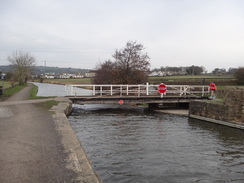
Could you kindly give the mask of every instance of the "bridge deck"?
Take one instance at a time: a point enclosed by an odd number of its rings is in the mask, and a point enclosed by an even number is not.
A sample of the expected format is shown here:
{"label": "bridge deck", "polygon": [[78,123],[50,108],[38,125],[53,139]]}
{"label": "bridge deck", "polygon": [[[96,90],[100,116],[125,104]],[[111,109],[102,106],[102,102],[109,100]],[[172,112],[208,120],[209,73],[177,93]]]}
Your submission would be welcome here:
{"label": "bridge deck", "polygon": [[96,103],[102,104],[100,103],[107,104],[115,104],[120,102],[121,100],[125,104],[138,103],[136,104],[143,103],[155,103],[159,104],[166,103],[189,103],[189,101],[194,100],[204,100],[208,99],[208,97],[190,96],[179,97],[173,96],[166,96],[162,98],[158,96],[143,96],[139,97],[125,96],[119,97],[121,96],[101,96],[103,97],[98,96],[78,97],[71,96],[67,96],[73,103],[82,104],[98,104]]}

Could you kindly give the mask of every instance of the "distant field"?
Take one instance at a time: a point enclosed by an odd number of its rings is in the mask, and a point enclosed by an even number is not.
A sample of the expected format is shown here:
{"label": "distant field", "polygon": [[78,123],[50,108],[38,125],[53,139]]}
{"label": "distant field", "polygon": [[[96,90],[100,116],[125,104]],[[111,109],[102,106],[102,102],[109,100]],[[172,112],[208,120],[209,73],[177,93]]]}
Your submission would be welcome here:
{"label": "distant field", "polygon": [[235,78],[231,75],[218,76],[214,75],[183,75],[179,76],[162,76],[148,77],[153,80],[154,79],[160,78],[163,79],[199,79],[203,78],[210,79],[208,78],[219,79],[228,79],[226,78],[230,79],[229,78],[233,79]]}
{"label": "distant field", "polygon": [[[149,77],[148,82],[151,83],[155,84],[164,82],[165,84],[169,83],[171,84],[175,82],[176,83],[188,83],[188,81],[191,85],[193,83],[197,84],[201,84],[204,78],[205,84],[207,84],[211,81],[219,83],[230,83],[230,85],[235,82],[235,78],[232,76],[221,76],[205,75],[193,76],[189,75],[183,76],[163,76],[153,77]],[[90,78],[83,78],[79,79],[44,79],[44,83],[45,82],[56,84],[92,84],[92,79]]]}
{"label": "distant field", "polygon": [[79,79],[43,79],[45,80],[42,82],[46,82],[54,84],[64,84],[62,85],[69,84],[90,84],[92,83],[91,78],[83,78]]}
{"label": "distant field", "polygon": [[[4,83],[1,82],[3,81],[0,81],[0,85],[1,87],[3,83],[4,84],[4,88],[8,88],[12,86],[12,82],[8,81],[4,81]],[[17,84],[16,82],[15,84]]]}
{"label": "distant field", "polygon": [[172,84],[173,83],[178,83],[176,84],[184,83],[197,84],[201,84],[203,81],[206,85],[207,84],[211,81],[214,82],[221,84],[225,84],[235,85],[235,81],[236,81],[234,77],[232,76],[221,76],[205,75],[193,76],[187,75],[183,75],[185,76],[165,76],[153,77],[149,77],[149,83],[161,83],[163,82],[167,84],[168,83]]}

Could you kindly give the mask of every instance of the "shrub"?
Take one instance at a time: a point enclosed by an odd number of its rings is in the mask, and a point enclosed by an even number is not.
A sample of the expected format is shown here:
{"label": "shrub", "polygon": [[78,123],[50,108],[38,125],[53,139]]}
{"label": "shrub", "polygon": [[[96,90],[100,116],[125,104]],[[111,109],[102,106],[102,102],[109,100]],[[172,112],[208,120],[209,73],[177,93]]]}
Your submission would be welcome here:
{"label": "shrub", "polygon": [[238,69],[237,70],[234,75],[234,76],[237,80],[237,83],[240,85],[244,85],[244,67],[241,67]]}

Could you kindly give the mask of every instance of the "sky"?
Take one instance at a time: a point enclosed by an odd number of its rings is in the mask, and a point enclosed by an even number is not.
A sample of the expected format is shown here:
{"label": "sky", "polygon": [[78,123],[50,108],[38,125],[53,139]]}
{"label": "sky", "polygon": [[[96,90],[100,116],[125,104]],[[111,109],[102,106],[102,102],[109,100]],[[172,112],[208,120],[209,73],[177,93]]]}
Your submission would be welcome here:
{"label": "sky", "polygon": [[43,66],[69,67],[87,69],[95,69],[98,64],[110,59],[117,49],[123,49],[128,41],[135,41],[141,44],[146,48],[142,51],[150,56],[151,69],[169,66],[173,67],[188,66],[204,66],[209,73],[216,68],[236,68],[244,66],[244,0],[0,0],[0,65],[9,65],[7,58],[15,51],[19,51],[28,52],[36,58],[36,65]]}

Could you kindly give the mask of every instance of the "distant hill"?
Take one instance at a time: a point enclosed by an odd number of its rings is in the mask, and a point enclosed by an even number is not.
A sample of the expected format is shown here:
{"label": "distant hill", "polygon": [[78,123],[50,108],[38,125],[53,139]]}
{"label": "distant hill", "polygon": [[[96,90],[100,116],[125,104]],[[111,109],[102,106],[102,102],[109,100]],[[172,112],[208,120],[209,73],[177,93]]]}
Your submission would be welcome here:
{"label": "distant hill", "polygon": [[1,66],[0,64],[0,72],[7,72],[11,71],[11,70],[10,66]]}
{"label": "distant hill", "polygon": [[64,73],[68,73],[72,74],[79,73],[85,73],[89,71],[88,69],[84,69],[70,68],[71,67],[67,68],[52,67],[36,66],[34,69],[34,73],[38,75],[46,73],[57,73],[55,74]]}
{"label": "distant hill", "polygon": [[[72,74],[79,73],[85,73],[89,71],[89,69],[85,69],[71,68],[70,67],[68,68],[51,67],[39,66],[35,66],[33,69],[33,74],[38,75],[48,73],[57,73],[55,74],[64,73],[68,73]],[[7,72],[11,71],[11,67],[10,66],[6,66],[0,65],[0,72]]]}

